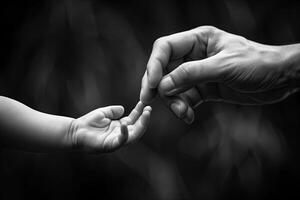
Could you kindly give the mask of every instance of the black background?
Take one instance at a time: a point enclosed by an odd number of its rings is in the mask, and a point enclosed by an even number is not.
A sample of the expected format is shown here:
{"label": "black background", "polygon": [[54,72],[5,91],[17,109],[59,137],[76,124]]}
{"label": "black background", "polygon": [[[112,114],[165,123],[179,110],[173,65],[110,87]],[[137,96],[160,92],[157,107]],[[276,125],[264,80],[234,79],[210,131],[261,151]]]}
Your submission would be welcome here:
{"label": "black background", "polygon": [[[177,119],[157,99],[153,104],[153,113],[150,126],[146,134],[140,142],[112,154],[96,155],[74,152],[60,152],[48,154],[37,154],[2,148],[0,158],[0,199],[163,199],[299,199],[299,122],[299,94],[295,94],[282,102],[272,105],[249,107],[216,103],[207,103],[198,107],[195,121],[190,127]],[[49,113],[78,117],[95,108],[113,104],[122,104],[128,113],[138,100],[139,96],[140,83],[154,40],[162,36],[204,25],[211,25],[265,44],[280,45],[298,43],[300,38],[300,5],[296,1],[204,0],[168,1],[127,1],[95,1],[65,0],[15,1],[0,2],[1,15],[0,94],[18,100],[35,109]]]}

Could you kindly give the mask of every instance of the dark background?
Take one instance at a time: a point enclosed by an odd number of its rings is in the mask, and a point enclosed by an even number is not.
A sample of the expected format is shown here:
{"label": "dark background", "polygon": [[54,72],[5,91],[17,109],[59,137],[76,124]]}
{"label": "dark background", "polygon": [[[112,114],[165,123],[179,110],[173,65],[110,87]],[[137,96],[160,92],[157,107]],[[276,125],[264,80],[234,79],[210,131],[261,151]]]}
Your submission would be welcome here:
{"label": "dark background", "polygon": [[[299,94],[295,94],[282,102],[273,105],[249,107],[217,103],[207,103],[198,107],[195,123],[189,126],[180,121],[157,100],[153,104],[153,113],[150,126],[146,134],[139,143],[127,147],[115,153],[99,155],[91,155],[75,152],[62,152],[47,154],[36,154],[1,148],[0,154],[0,199],[156,199],[160,200],[195,199],[299,199],[300,165],[299,161],[300,123]],[[212,25],[232,33],[238,34],[261,43],[277,45],[296,43],[300,41],[300,5],[295,1],[208,0],[164,1],[156,0],[150,1],[126,0],[122,1],[44,0],[16,1],[12,0],[0,2],[1,15],[0,94],[16,99],[35,109],[49,113],[78,117],[95,108],[113,104],[122,104],[128,113],[138,101],[140,84],[154,40],[159,37],[205,25]]]}

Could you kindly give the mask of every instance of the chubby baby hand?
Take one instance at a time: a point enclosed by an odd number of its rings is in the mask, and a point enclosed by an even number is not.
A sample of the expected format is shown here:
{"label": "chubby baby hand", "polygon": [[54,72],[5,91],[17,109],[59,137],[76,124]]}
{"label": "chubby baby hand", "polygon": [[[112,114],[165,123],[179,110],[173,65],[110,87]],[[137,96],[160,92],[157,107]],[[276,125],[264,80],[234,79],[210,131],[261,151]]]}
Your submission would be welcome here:
{"label": "chubby baby hand", "polygon": [[134,142],[141,138],[144,133],[145,132],[150,120],[151,108],[150,106],[145,106],[142,102],[138,102],[138,103],[128,116],[122,117],[124,113],[124,109],[123,106],[109,106],[101,108],[96,109],[85,115],[73,121],[70,126],[69,135],[72,139],[73,146],[77,149],[82,149],[94,153],[98,153],[111,152],[116,150],[123,146]]}

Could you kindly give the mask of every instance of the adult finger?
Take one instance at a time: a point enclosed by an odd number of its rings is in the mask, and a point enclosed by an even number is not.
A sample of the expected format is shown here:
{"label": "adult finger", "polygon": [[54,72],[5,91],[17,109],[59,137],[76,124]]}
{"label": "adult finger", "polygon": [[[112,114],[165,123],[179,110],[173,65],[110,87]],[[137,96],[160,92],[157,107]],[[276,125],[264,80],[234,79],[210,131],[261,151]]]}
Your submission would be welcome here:
{"label": "adult finger", "polygon": [[142,79],[140,95],[140,100],[145,104],[149,104],[155,97],[157,92],[156,91],[158,90],[150,88],[148,84],[147,72],[146,70]]}
{"label": "adult finger", "polygon": [[[154,89],[149,87],[148,80],[147,72],[146,70],[142,79],[140,95],[140,99],[143,103],[147,105],[151,103],[155,97],[157,93],[157,89],[155,87]],[[173,70],[181,64],[183,63],[183,59],[178,59],[170,62],[165,70],[168,73]]]}
{"label": "adult finger", "polygon": [[196,87],[203,100],[203,102],[223,102],[236,104],[247,105],[258,105],[262,103],[255,98],[254,98],[252,94],[247,93],[243,93],[233,89],[233,88],[227,86],[220,83],[207,83],[205,84],[201,84]]}
{"label": "adult finger", "polygon": [[203,59],[206,53],[206,49],[208,38],[208,32],[212,29],[208,27],[199,27],[201,28],[194,29],[187,31],[159,38],[154,42],[152,52],[147,65],[148,81],[150,88],[156,88],[162,78],[164,69],[166,68],[171,59],[176,59],[181,58],[189,54],[189,53],[193,53],[197,52]]}
{"label": "adult finger", "polygon": [[176,95],[171,97],[165,96],[161,96],[161,98],[163,101],[172,112],[179,118],[183,120],[187,123],[189,124],[193,122],[194,118],[194,113],[192,109],[186,101],[179,95]]}
{"label": "adult finger", "polygon": [[165,95],[169,95],[169,96],[177,94],[182,92],[194,86],[194,85],[209,82],[218,82],[222,81],[225,77],[227,70],[228,72],[228,67],[222,65],[221,60],[218,54],[217,55],[201,60],[196,61],[192,61],[184,63],[164,77],[160,83],[159,87],[160,91]]}

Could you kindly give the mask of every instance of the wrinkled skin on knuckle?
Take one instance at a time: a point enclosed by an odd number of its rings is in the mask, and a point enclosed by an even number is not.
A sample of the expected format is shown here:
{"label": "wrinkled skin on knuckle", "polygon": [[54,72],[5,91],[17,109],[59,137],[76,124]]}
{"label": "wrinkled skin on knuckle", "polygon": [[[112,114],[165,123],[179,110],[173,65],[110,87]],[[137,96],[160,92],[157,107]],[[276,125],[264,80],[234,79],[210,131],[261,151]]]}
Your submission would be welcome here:
{"label": "wrinkled skin on knuckle", "polygon": [[213,26],[207,25],[203,25],[205,26],[202,26],[195,28],[195,31],[198,33],[203,33],[207,35],[205,36],[210,36],[217,32],[218,31],[219,31],[221,30]]}
{"label": "wrinkled skin on knuckle", "polygon": [[250,46],[247,39],[243,37],[235,35],[229,33],[225,33],[224,35],[223,33],[221,37],[220,37],[218,45],[217,45],[221,50],[234,52],[235,51],[247,50]]}
{"label": "wrinkled skin on knuckle", "polygon": [[221,51],[222,51],[224,45],[222,43],[224,39],[224,38],[227,34],[227,33],[221,30],[214,27],[208,27],[207,30],[206,34],[207,40],[207,47],[206,51],[207,57],[209,57],[213,56],[217,54]]}
{"label": "wrinkled skin on knuckle", "polygon": [[224,51],[223,61],[222,64],[227,68],[227,72],[226,77],[223,82],[228,86],[234,88],[232,89],[237,89],[240,91],[244,91],[242,90],[248,91],[249,89],[253,90],[258,87],[257,86],[257,80],[258,76],[256,76],[257,71],[257,67],[254,61],[248,58],[253,56],[249,55],[248,54],[241,50],[236,50],[234,51]]}
{"label": "wrinkled skin on knuckle", "polygon": [[[223,51],[219,53],[218,53],[213,61],[213,62],[210,63],[211,66],[215,66],[217,67],[213,70],[217,70],[215,73],[219,75],[217,76],[215,81],[219,82],[220,83],[224,83],[226,84],[229,79],[231,79],[232,76],[234,72],[234,70],[238,62],[240,61],[232,54],[227,53]],[[198,74],[202,72],[200,71],[198,71]],[[201,70],[200,67],[199,70]]]}
{"label": "wrinkled skin on knuckle", "polygon": [[165,38],[167,37],[163,36],[165,37],[161,37],[157,39],[153,42],[153,48],[155,48],[160,46],[165,42]]}

